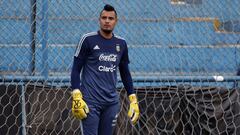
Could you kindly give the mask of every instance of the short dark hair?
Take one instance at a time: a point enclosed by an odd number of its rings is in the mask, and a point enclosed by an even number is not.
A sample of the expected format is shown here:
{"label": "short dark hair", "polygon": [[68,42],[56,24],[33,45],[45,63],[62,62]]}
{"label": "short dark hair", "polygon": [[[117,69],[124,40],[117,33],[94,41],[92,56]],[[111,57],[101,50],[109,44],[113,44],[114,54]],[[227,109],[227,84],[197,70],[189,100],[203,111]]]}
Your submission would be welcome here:
{"label": "short dark hair", "polygon": [[117,13],[114,7],[108,4],[106,4],[100,13],[100,17],[101,15],[104,10],[107,11],[114,11],[117,18]]}

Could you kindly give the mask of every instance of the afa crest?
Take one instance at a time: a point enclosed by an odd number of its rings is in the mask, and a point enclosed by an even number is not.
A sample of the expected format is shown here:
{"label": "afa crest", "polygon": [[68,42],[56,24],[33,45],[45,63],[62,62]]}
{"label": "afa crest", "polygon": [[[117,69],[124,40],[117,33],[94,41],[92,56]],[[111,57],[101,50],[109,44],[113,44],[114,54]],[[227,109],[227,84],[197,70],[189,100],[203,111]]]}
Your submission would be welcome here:
{"label": "afa crest", "polygon": [[120,52],[120,45],[118,44],[116,44],[116,51],[119,52]]}

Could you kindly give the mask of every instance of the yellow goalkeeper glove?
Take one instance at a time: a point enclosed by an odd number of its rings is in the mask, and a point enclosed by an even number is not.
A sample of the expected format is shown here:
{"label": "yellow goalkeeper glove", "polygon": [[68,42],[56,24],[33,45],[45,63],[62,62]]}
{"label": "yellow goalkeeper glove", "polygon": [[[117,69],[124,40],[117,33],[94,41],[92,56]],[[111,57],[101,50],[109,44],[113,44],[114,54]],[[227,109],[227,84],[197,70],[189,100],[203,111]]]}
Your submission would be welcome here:
{"label": "yellow goalkeeper glove", "polygon": [[83,119],[86,118],[88,113],[89,113],[89,109],[86,103],[82,98],[82,94],[79,89],[74,89],[72,93],[72,112],[73,116],[79,119]]}
{"label": "yellow goalkeeper glove", "polygon": [[129,94],[130,108],[129,106],[128,116],[131,120],[131,121],[134,126],[137,122],[139,118],[140,113],[137,99],[136,94],[131,94],[130,96]]}

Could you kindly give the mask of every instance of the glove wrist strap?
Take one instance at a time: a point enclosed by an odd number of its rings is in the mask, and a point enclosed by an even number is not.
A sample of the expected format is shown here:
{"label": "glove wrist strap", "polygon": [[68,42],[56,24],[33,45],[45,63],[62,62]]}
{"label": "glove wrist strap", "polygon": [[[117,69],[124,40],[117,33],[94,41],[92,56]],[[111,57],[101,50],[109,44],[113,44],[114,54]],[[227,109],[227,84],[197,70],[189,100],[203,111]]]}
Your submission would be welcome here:
{"label": "glove wrist strap", "polygon": [[129,101],[132,103],[137,103],[137,99],[136,94],[132,94],[130,95],[129,96]]}
{"label": "glove wrist strap", "polygon": [[80,90],[78,89],[74,89],[72,92],[73,97],[74,96],[77,96],[81,98],[82,98],[82,94]]}

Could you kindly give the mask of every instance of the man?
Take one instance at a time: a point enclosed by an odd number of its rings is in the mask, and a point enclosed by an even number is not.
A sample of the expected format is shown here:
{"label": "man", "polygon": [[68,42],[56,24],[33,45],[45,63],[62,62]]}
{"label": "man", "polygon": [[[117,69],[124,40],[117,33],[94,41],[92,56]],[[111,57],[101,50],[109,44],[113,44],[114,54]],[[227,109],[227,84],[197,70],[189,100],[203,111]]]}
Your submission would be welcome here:
{"label": "man", "polygon": [[[130,118],[132,123],[135,124],[139,118],[139,110],[137,98],[133,88],[132,78],[128,66],[129,62],[127,45],[125,40],[113,34],[113,30],[117,22],[117,13],[114,8],[110,5],[105,5],[103,10],[101,11],[99,19],[100,29],[99,31],[90,33],[83,35],[77,48],[75,53],[74,58],[73,66],[71,74],[71,83],[73,91],[72,94],[73,99],[72,106],[72,112],[75,117],[82,120],[83,134],[86,135],[108,135],[112,134],[120,108],[119,101],[119,96],[116,90],[117,76],[117,69],[119,66],[120,75],[125,88],[129,97],[130,102],[130,106],[128,114]],[[81,77],[79,76],[81,71]]]}

